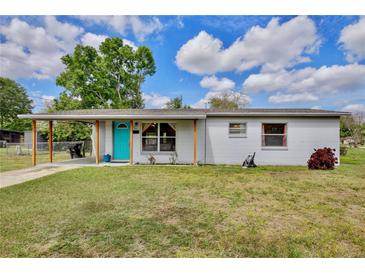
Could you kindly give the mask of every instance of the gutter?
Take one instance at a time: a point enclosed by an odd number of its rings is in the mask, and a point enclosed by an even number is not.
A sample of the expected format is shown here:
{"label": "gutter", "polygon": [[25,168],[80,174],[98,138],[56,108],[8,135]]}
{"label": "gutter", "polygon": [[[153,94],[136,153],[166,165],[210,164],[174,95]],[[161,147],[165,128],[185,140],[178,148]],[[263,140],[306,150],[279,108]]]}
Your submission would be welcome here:
{"label": "gutter", "polygon": [[48,120],[103,120],[126,119],[154,119],[159,120],[168,119],[181,120],[202,119],[206,119],[206,115],[148,115],[85,115],[79,114],[81,115],[76,115],[64,114],[54,115],[50,114],[22,114],[18,115],[18,118],[25,119]]}
{"label": "gutter", "polygon": [[346,112],[324,113],[272,113],[265,112],[259,113],[243,113],[225,112],[227,113],[221,112],[211,112],[206,114],[208,115],[206,116],[217,117],[266,117],[264,116],[273,117],[290,117],[294,116],[298,117],[333,117],[346,116],[350,116],[351,114],[350,112]]}

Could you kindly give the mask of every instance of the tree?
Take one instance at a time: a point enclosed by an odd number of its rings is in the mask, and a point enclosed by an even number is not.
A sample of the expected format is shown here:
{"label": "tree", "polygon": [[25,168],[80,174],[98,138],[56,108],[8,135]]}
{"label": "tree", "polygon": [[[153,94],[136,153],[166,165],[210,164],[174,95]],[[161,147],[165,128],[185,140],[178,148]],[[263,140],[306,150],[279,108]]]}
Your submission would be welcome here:
{"label": "tree", "polygon": [[355,146],[362,144],[365,138],[365,134],[364,125],[365,127],[364,119],[363,115],[359,114],[352,114],[354,115],[350,116],[341,117],[340,122],[340,133],[341,137],[351,137],[354,141]]}
{"label": "tree", "polygon": [[189,105],[185,105],[183,104],[183,100],[182,96],[178,96],[169,100],[166,104],[166,108],[169,109],[189,109],[190,107]]}
{"label": "tree", "polygon": [[47,109],[50,112],[60,111],[67,110],[71,110],[80,109],[82,108],[82,104],[80,99],[74,97],[66,91],[62,92],[61,92],[58,98],[54,99],[54,101],[52,105]]}
{"label": "tree", "polygon": [[213,109],[238,109],[239,107],[239,103],[240,97],[237,93],[237,95],[233,94],[229,94],[225,93],[220,97],[212,97],[209,102],[210,104],[210,108]]}
{"label": "tree", "polygon": [[[90,124],[81,122],[75,122],[69,121],[65,122],[61,122],[55,121],[53,129],[53,140],[57,142],[70,141],[79,141],[90,140],[92,129]],[[55,99],[52,105],[48,107],[47,111],[51,112],[67,110],[73,110],[82,108],[82,103],[80,98],[76,98],[71,95],[66,90],[59,95],[59,98]],[[44,127],[40,126],[41,134],[46,138],[48,138],[48,127],[46,123],[42,126]]]}
{"label": "tree", "polygon": [[73,54],[62,57],[62,62],[66,65],[66,70],[59,75],[56,80],[57,85],[64,87],[70,97],[76,98],[80,98],[80,108],[104,108],[108,107],[117,108],[143,108],[143,101],[140,88],[146,77],[154,74],[156,69],[154,60],[151,52],[147,47],[141,46],[135,50],[128,45],[124,44],[122,39],[118,38],[108,38],[100,44],[99,51],[90,46],[77,45]]}
{"label": "tree", "polygon": [[5,128],[22,131],[28,129],[31,124],[29,120],[24,120],[18,119],[17,115],[31,113],[32,107],[32,100],[28,96],[25,89],[20,85],[14,81],[8,78],[0,77],[0,127]]}

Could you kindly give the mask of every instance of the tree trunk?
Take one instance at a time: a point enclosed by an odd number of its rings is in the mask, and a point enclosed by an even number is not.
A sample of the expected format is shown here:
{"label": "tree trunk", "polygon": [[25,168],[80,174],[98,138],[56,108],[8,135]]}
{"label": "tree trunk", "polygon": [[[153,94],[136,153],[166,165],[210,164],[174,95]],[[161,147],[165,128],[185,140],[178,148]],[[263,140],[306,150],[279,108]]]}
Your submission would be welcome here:
{"label": "tree trunk", "polygon": [[116,91],[118,95],[120,102],[121,102],[120,86],[120,75],[118,75],[117,80]]}

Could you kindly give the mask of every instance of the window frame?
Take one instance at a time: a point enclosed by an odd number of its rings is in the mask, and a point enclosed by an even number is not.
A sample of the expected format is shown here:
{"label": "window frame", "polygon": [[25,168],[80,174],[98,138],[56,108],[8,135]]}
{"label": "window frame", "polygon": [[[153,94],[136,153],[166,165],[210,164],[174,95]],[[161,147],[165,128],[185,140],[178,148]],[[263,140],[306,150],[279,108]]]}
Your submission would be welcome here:
{"label": "window frame", "polygon": [[[286,122],[266,122],[261,124],[261,147],[264,148],[272,148],[279,149],[284,148],[284,149],[288,147],[288,123]],[[281,146],[269,145],[265,145],[265,136],[283,136],[283,145]],[[272,124],[280,125],[284,125],[284,133],[266,133],[265,135],[265,125],[274,125]]]}
{"label": "window frame", "polygon": [[[247,122],[235,121],[229,121],[228,124],[228,134],[229,138],[247,138]],[[231,124],[240,124],[245,126],[245,133],[231,133]]]}
{"label": "window frame", "polygon": [[[177,146],[176,148],[177,143],[176,141],[177,137],[176,122],[162,121],[158,122],[152,121],[142,121],[140,124],[140,130],[141,134],[140,143],[141,153],[144,154],[156,153],[161,154],[168,154],[175,153],[177,150]],[[162,137],[161,139],[160,128],[160,124],[165,124],[163,123],[170,124],[174,124],[175,126],[175,136],[170,136]],[[147,124],[145,123],[153,123],[157,124],[157,136],[143,136],[143,124]],[[161,152],[160,147],[161,143],[160,143],[163,138],[170,139],[175,139],[175,150],[168,151],[162,150]],[[143,150],[143,139],[157,139],[157,150],[151,151],[149,151]]]}
{"label": "window frame", "polygon": [[[128,130],[129,128],[126,122],[119,122],[119,123],[116,127],[117,130]],[[122,127],[120,126],[123,125]]]}

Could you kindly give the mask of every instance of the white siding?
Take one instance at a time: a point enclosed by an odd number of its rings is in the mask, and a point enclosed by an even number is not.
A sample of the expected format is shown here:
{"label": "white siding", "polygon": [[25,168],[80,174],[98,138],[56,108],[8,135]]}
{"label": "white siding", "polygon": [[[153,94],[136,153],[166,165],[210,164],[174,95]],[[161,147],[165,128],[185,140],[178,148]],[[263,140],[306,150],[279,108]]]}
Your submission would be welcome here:
{"label": "white siding", "polygon": [[113,134],[112,121],[105,121],[105,154],[109,154],[112,155],[113,153]]}
{"label": "white siding", "polygon": [[[337,154],[339,151],[339,118],[265,118],[261,117],[241,118],[214,118],[208,117],[207,122],[207,163],[216,164],[241,164],[248,154],[256,153],[255,162],[260,165],[305,165],[314,148],[324,147],[325,146],[335,148]],[[270,149],[266,149],[261,146],[261,127],[262,123],[287,123],[287,148]],[[247,138],[229,138],[228,133],[228,122],[247,122]]]}
{"label": "white siding", "polygon": [[206,120],[197,120],[197,161],[201,163],[205,164],[205,147],[206,149],[205,142],[205,130]]}
{"label": "white siding", "polygon": [[[252,117],[243,118],[241,117],[208,117],[207,120],[197,120],[197,160],[202,163],[213,164],[241,164],[248,154],[256,153],[255,162],[260,165],[305,165],[314,148],[327,146],[336,149],[337,158],[339,151],[339,118],[287,117],[278,118]],[[176,147],[179,163],[187,163],[189,164],[193,162],[193,120],[160,121],[161,122],[171,122],[176,124],[177,131],[176,140]],[[287,123],[287,148],[266,149],[261,146],[261,127],[262,123]],[[106,153],[113,155],[113,136],[112,121],[100,121],[100,159]],[[139,134],[133,134],[133,157],[134,163],[148,163],[148,156],[150,153],[142,152],[141,147],[141,123],[149,121],[135,120],[138,124]],[[247,123],[247,137],[243,138],[230,138],[228,134],[228,126],[229,122],[238,122]],[[158,163],[168,163],[171,153],[167,152],[152,152]],[[205,125],[207,137],[205,137]],[[93,130],[93,136],[95,136],[95,130]]]}

